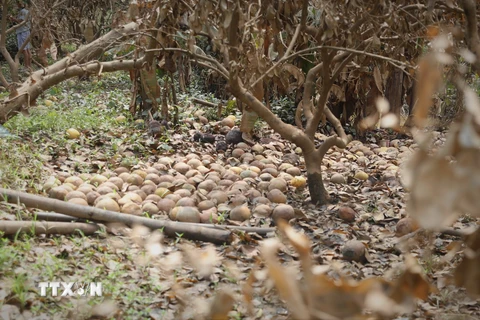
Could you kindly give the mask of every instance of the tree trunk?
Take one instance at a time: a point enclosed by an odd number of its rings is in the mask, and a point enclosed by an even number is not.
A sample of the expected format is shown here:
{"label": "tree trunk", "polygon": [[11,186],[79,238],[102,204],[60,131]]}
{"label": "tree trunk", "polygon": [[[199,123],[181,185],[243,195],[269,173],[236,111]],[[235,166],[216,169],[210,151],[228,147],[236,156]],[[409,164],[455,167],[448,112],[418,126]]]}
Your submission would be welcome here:
{"label": "tree trunk", "polygon": [[390,105],[390,112],[394,113],[398,117],[400,117],[400,112],[402,105],[402,99],[404,91],[403,90],[403,71],[399,69],[395,68],[391,73],[387,81],[385,93],[385,98],[389,101]]}
{"label": "tree trunk", "polygon": [[409,114],[404,124],[404,127],[411,128],[414,126],[413,117],[413,111],[416,101],[417,82],[413,78],[413,82],[411,87],[407,90],[406,97],[406,102],[409,107]]}
{"label": "tree trunk", "polygon": [[304,154],[305,164],[306,164],[307,176],[308,185],[312,203],[322,205],[329,203],[329,196],[327,191],[324,186],[322,177],[321,168],[322,158],[317,150]]}

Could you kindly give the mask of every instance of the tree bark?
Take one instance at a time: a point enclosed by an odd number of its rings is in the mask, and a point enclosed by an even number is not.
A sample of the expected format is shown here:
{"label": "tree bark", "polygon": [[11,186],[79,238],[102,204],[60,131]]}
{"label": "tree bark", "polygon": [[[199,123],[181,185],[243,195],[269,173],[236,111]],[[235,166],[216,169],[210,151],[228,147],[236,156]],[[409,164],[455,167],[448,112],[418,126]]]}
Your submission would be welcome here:
{"label": "tree bark", "polygon": [[406,99],[406,103],[408,104],[409,108],[409,114],[404,124],[404,127],[411,128],[414,126],[413,117],[413,111],[416,101],[416,90],[417,84],[415,79],[413,79],[413,82],[411,87],[407,90]]}
{"label": "tree bark", "polygon": [[387,81],[385,93],[385,98],[389,101],[390,105],[390,112],[394,113],[398,117],[400,117],[400,112],[402,105],[402,99],[404,91],[403,90],[403,77],[404,75],[402,70],[395,68],[391,73]]}
{"label": "tree bark", "polygon": [[321,168],[322,157],[318,149],[313,152],[305,153],[304,156],[306,166],[307,174],[307,178],[311,202],[315,204],[322,205],[329,203],[329,196],[327,191],[323,183]]}

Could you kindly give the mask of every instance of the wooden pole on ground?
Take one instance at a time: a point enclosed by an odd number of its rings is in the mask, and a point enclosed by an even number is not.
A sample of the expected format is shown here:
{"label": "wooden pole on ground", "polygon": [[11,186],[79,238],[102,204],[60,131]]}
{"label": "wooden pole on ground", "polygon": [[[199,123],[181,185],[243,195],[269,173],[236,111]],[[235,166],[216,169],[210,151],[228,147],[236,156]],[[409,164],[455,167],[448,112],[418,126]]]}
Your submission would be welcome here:
{"label": "wooden pole on ground", "polygon": [[114,212],[97,208],[70,203],[58,200],[7,189],[0,188],[0,201],[4,201],[15,204],[24,204],[26,207],[61,213],[75,217],[93,221],[116,222],[123,223],[128,226],[143,225],[152,229],[162,229],[167,236],[174,237],[181,235],[186,239],[204,241],[219,244],[230,243],[232,239],[231,232],[227,230],[222,230],[214,228],[207,228],[196,225],[192,225],[179,222],[156,220],[122,213]]}
{"label": "wooden pole on ground", "polygon": [[91,235],[100,230],[100,226],[93,223],[80,223],[58,222],[34,221],[0,221],[0,231],[7,235],[14,235],[18,233],[31,233],[36,235],[47,234],[73,234],[76,232],[80,232],[86,235]]}

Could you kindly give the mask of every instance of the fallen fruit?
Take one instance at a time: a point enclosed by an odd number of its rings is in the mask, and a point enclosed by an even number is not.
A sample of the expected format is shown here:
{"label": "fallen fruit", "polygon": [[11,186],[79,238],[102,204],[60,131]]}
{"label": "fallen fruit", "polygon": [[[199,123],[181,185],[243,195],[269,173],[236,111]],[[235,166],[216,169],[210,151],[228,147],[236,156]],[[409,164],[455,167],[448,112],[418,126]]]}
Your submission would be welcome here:
{"label": "fallen fruit", "polygon": [[150,216],[155,215],[159,213],[159,209],[158,209],[157,205],[156,205],[152,202],[145,202],[142,206],[142,211],[147,213]]}
{"label": "fallen fruit", "polygon": [[230,218],[231,220],[240,221],[244,221],[250,218],[251,214],[250,209],[246,206],[242,205],[234,208],[230,213]]}
{"label": "fallen fruit", "polygon": [[51,188],[48,193],[49,193],[49,197],[52,198],[64,201],[68,193],[68,190],[61,186],[59,186],[57,187]]}
{"label": "fallen fruit", "polygon": [[135,121],[135,126],[140,129],[143,128],[144,128],[145,124],[144,120],[142,119],[138,119],[136,120]]}
{"label": "fallen fruit", "polygon": [[406,235],[415,231],[419,228],[417,222],[410,217],[406,217],[401,219],[397,222],[396,229],[396,236],[399,237]]}
{"label": "fallen fruit", "polygon": [[219,123],[223,126],[227,126],[231,128],[234,127],[235,123],[235,120],[229,117],[225,118]]}
{"label": "fallen fruit", "polygon": [[362,171],[358,171],[358,173],[357,171],[354,177],[355,179],[364,181],[368,179],[368,174]]}
{"label": "fallen fruit", "polygon": [[70,203],[72,203],[80,205],[88,206],[88,204],[86,200],[79,198],[73,198],[67,201]]}
{"label": "fallen fruit", "polygon": [[116,201],[110,198],[106,197],[96,203],[95,207],[98,208],[116,212],[120,212],[120,208]]}
{"label": "fallen fruit", "polygon": [[304,177],[300,176],[297,176],[290,180],[290,183],[293,187],[300,188],[304,187],[306,184],[306,179]]}
{"label": "fallen fruit", "polygon": [[264,217],[268,217],[271,215],[272,211],[272,210],[271,206],[264,204],[260,204],[256,206],[253,212],[254,215],[257,216]]}
{"label": "fallen fruit", "polygon": [[281,190],[279,191],[286,192],[287,190],[287,184],[285,180],[281,178],[273,178],[269,183],[268,190],[270,191],[276,189]]}
{"label": "fallen fruit", "polygon": [[200,213],[197,208],[191,207],[181,207],[179,206],[176,213],[175,217],[177,221],[184,222],[200,223]]}
{"label": "fallen fruit", "polygon": [[274,203],[281,203],[285,204],[287,201],[287,199],[283,192],[278,189],[273,189],[267,193],[267,199]]}
{"label": "fallen fruit", "polygon": [[69,128],[71,129],[68,129],[66,133],[67,133],[68,140],[69,139],[78,139],[80,136],[80,132],[77,130],[73,128]]}
{"label": "fallen fruit", "polygon": [[126,121],[126,117],[122,115],[119,116],[114,119],[119,123],[122,123]]}
{"label": "fallen fruit", "polygon": [[356,213],[352,208],[344,206],[346,207],[340,207],[337,213],[338,217],[343,220],[347,222],[354,222],[356,217]]}
{"label": "fallen fruit", "polygon": [[346,181],[343,175],[339,173],[336,173],[332,175],[330,179],[331,182],[337,184],[345,184],[346,182]]}
{"label": "fallen fruit", "polygon": [[282,219],[288,221],[294,218],[295,216],[295,212],[292,206],[284,204],[280,204],[274,208],[272,216],[273,220],[276,221],[279,219]]}
{"label": "fallen fruit", "polygon": [[342,250],[342,254],[344,259],[348,261],[364,262],[366,260],[365,253],[365,245],[361,242],[357,240],[351,240],[347,242]]}
{"label": "fallen fruit", "polygon": [[122,207],[121,212],[138,216],[141,216],[143,211],[142,210],[141,206],[139,204],[131,202],[126,202]]}

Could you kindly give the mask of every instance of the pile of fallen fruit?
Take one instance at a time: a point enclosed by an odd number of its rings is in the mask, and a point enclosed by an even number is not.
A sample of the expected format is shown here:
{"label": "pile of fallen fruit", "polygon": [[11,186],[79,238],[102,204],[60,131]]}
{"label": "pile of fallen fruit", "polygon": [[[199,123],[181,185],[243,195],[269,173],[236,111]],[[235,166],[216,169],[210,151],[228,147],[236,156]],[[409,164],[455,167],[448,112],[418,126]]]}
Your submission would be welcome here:
{"label": "pile of fallen fruit", "polygon": [[[164,219],[168,216],[171,220],[198,223],[223,223],[228,219],[232,223],[265,226],[279,218],[290,220],[294,218],[302,219],[306,216],[299,208],[308,201],[304,164],[300,149],[274,135],[260,139],[254,146],[241,141],[241,136],[234,141],[229,141],[228,130],[233,125],[229,123],[223,127],[231,148],[224,152],[202,152],[201,144],[197,144],[198,152],[183,154],[179,152],[170,156],[159,156],[155,161],[130,167],[121,166],[115,169],[93,174],[84,173],[76,175],[59,171],[45,182],[44,190],[52,198],[122,213]],[[390,205],[389,197],[403,199],[403,189],[400,183],[400,164],[411,155],[415,147],[410,140],[394,140],[385,145],[385,141],[368,144],[354,141],[344,150],[334,148],[329,151],[322,166],[325,182],[335,202],[344,201],[347,206],[329,205],[329,211],[334,211],[339,218],[346,222],[352,222],[359,218],[366,221],[373,217],[374,222],[399,220],[404,214],[403,203]],[[321,141],[327,137],[317,133],[317,138]],[[378,209],[369,207],[373,201]],[[204,142],[199,139],[194,136],[194,141]],[[312,211],[319,209],[311,206]],[[234,129],[229,132],[240,132]],[[197,136],[205,136],[197,132]]]}
{"label": "pile of fallen fruit", "polygon": [[287,162],[277,158],[278,152],[256,144],[251,147],[241,141],[229,154],[228,158],[190,153],[184,156],[177,155],[159,158],[157,162],[144,165],[140,168],[130,168],[120,167],[112,171],[105,171],[101,174],[85,174],[73,175],[61,172],[47,180],[44,187],[49,197],[77,204],[94,206],[102,209],[136,215],[146,213],[150,216],[161,214],[167,215],[173,220],[184,222],[218,222],[221,216],[236,221],[245,221],[253,216],[289,219],[295,216],[293,207],[287,204],[287,191],[289,187],[295,190],[305,188],[306,181],[299,166],[300,156],[286,157]]}

